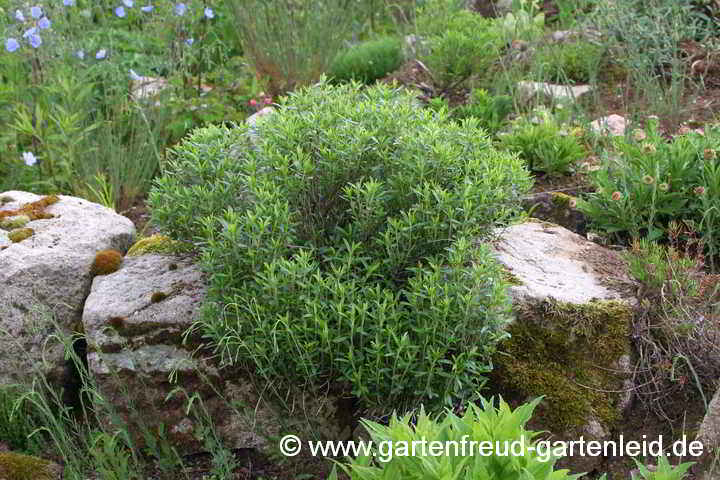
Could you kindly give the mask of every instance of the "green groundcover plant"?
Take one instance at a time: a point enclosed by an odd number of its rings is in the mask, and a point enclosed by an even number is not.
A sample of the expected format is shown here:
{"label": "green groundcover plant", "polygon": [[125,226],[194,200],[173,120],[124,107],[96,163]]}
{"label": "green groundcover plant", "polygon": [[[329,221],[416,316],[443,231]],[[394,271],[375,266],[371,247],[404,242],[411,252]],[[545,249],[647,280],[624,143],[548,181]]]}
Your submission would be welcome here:
{"label": "green groundcover plant", "polygon": [[647,130],[636,130],[629,141],[622,139],[616,141],[616,150],[601,169],[591,174],[596,191],[578,202],[578,208],[588,216],[594,228],[622,241],[632,238],[647,237],[650,241],[667,240],[669,226],[672,221],[683,221],[699,234],[710,256],[711,267],[715,268],[720,247],[720,239],[718,229],[720,225],[720,162],[717,151],[720,146],[720,128],[715,125],[706,126],[704,134],[693,133],[678,136],[668,143],[658,131],[655,123],[651,122]]}
{"label": "green groundcover plant", "polygon": [[[422,409],[414,422],[411,414],[400,418],[393,416],[388,426],[364,420],[363,425],[371,437],[375,450],[368,455],[361,455],[345,464],[338,464],[351,480],[413,479],[472,479],[505,480],[521,479],[534,480],[548,480],[577,479],[582,475],[571,475],[568,471],[554,468],[557,459],[537,445],[538,432],[528,431],[525,427],[541,397],[514,410],[500,398],[496,407],[493,399],[481,401],[480,405],[470,404],[463,415],[459,416],[450,411],[436,418],[429,417]],[[404,454],[400,450],[404,444],[420,446],[424,440],[428,446],[430,442],[441,442],[447,454],[431,455],[428,448],[424,453],[417,449],[416,455]],[[490,445],[510,453],[511,444],[516,454],[499,455],[482,455],[475,447],[472,454],[470,442],[477,442],[473,445]],[[328,480],[337,480],[337,473],[334,469]]]}
{"label": "green groundcover plant", "polygon": [[201,326],[226,361],[243,365],[270,381],[310,387],[331,384],[343,394],[354,395],[369,407],[393,404],[401,408],[422,399],[431,404],[449,404],[455,399],[471,396],[482,384],[495,343],[503,336],[509,305],[501,272],[486,247],[475,243],[518,212],[520,197],[530,189],[530,175],[516,156],[494,150],[474,119],[456,125],[446,115],[419,108],[411,94],[380,85],[363,90],[357,85],[331,86],[321,84],[299,91],[280,101],[279,111],[257,125],[251,142],[245,125],[231,130],[215,127],[198,131],[177,147],[149,198],[157,224],[177,238],[194,241],[201,247],[202,261],[210,276],[209,302]]}
{"label": "green groundcover plant", "polygon": [[395,70],[401,66],[403,60],[402,43],[399,38],[388,37],[364,42],[339,53],[335,58],[330,67],[330,76],[339,81],[348,81],[353,80],[369,84]]}

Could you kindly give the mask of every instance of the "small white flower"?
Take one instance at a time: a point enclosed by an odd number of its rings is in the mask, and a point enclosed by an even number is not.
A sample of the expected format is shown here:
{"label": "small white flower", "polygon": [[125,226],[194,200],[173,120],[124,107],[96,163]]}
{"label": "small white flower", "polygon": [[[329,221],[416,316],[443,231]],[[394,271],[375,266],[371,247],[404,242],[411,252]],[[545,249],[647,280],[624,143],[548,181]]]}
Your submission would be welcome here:
{"label": "small white flower", "polygon": [[106,49],[101,49],[96,53],[95,58],[99,60],[105,58],[107,53]]}
{"label": "small white flower", "polygon": [[77,57],[78,58],[82,60],[85,56],[85,54],[83,50],[78,50],[75,54]]}
{"label": "small white flower", "polygon": [[15,15],[15,19],[20,22],[24,22],[25,20],[25,18],[21,10],[16,10]]}
{"label": "small white flower", "polygon": [[135,81],[141,81],[142,79],[142,77],[137,74],[133,69],[130,69],[129,72],[130,78]]}
{"label": "small white flower", "polygon": [[22,156],[23,158],[24,163],[28,166],[32,166],[36,164],[37,163],[37,159],[33,153],[31,152],[23,152]]}

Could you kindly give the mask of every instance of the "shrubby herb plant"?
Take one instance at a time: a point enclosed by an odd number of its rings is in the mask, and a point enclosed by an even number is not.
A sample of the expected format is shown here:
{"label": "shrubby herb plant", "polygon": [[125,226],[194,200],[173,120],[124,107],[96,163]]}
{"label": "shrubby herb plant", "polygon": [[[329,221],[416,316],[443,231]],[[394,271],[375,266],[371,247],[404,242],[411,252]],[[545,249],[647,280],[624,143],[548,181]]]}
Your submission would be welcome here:
{"label": "shrubby herb plant", "polygon": [[445,92],[459,86],[472,76],[485,73],[498,57],[506,39],[502,24],[465,9],[464,2],[456,0],[430,0],[419,10],[416,22],[417,33],[422,37],[427,39],[430,51],[419,57],[430,68],[437,86]]}
{"label": "shrubby herb plant", "polygon": [[[416,107],[413,96],[381,85],[363,90],[356,85],[332,87],[322,84],[295,93],[280,102],[280,111],[255,126],[254,148],[242,143],[231,147],[226,134],[215,128],[199,131],[178,147],[149,198],[158,224],[176,238],[194,238],[201,245],[202,263],[210,274],[210,299],[202,327],[225,361],[243,365],[276,384],[316,387],[329,383],[340,393],[353,395],[370,408],[392,403],[402,409],[421,400],[435,406],[470,397],[481,387],[495,343],[502,337],[509,306],[501,273],[486,247],[474,244],[518,212],[520,198],[530,187],[529,175],[517,157],[494,150],[473,118],[456,125],[445,115]],[[176,215],[163,205],[179,205]],[[237,135],[245,135],[247,126],[241,126]],[[215,189],[222,191],[222,204]]]}

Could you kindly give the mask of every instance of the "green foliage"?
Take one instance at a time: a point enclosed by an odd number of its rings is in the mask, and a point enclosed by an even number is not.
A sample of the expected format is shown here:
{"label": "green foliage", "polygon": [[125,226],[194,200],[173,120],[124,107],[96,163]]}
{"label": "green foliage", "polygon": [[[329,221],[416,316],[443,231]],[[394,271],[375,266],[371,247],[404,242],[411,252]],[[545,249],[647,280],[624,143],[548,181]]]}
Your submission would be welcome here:
{"label": "green foliage", "polygon": [[330,0],[322,3],[312,0],[225,0],[225,5],[233,13],[240,28],[238,34],[245,54],[252,63],[257,73],[268,81],[272,94],[283,93],[318,80],[327,69],[337,53],[341,50],[343,42],[349,38],[356,21],[369,11],[362,6],[366,3],[343,0]]}
{"label": "green foliage", "polygon": [[416,22],[418,34],[428,40],[430,51],[419,58],[431,69],[435,81],[442,90],[448,90],[459,85],[472,76],[485,73],[498,57],[505,40],[502,28],[496,27],[493,20],[485,18],[464,8],[464,3],[456,0],[429,0],[419,12]]}
{"label": "green foliage", "polygon": [[640,237],[632,243],[632,250],[625,256],[628,261],[630,274],[639,282],[647,288],[658,291],[667,283],[668,293],[676,294],[684,291],[691,296],[698,291],[695,279],[690,273],[693,269],[695,263],[692,258],[681,256],[673,247],[666,247]]}
{"label": "green foliage", "polygon": [[[557,460],[535,439],[539,433],[525,429],[540,398],[512,410],[501,398],[496,408],[492,399],[488,400],[483,399],[480,406],[470,403],[461,417],[448,410],[444,415],[432,418],[421,409],[416,419],[410,414],[400,418],[394,415],[387,426],[365,420],[361,421],[373,441],[373,451],[362,453],[339,467],[353,480],[362,480],[448,478],[503,480],[521,478],[529,480],[546,480],[576,479],[581,475],[570,475],[567,470],[556,470],[554,466]],[[520,455],[500,454],[489,455],[481,454],[477,446],[490,445],[495,449],[511,448],[512,442],[521,442],[524,449]],[[433,442],[439,442],[448,454],[440,455],[429,454],[430,448],[419,449],[419,445],[429,445]],[[338,478],[335,468],[329,478],[333,480]],[[411,445],[418,447],[413,455],[409,454]],[[489,451],[483,446],[483,454]]]}
{"label": "green foliage", "polygon": [[0,439],[7,444],[10,449],[14,451],[35,452],[39,451],[39,446],[37,440],[30,435],[39,423],[38,415],[32,411],[27,402],[22,398],[22,394],[17,386],[5,386],[0,391]]}
{"label": "green foliage", "polygon": [[533,70],[538,77],[537,80],[559,83],[588,83],[595,78],[603,60],[605,52],[604,47],[585,41],[578,41],[547,45],[539,49],[533,60]]}
{"label": "green foliage", "polygon": [[224,126],[210,126],[194,130],[183,141],[179,146],[169,149],[166,162],[163,166],[164,172],[178,172],[177,175],[164,175],[156,179],[154,188],[150,191],[148,199],[153,221],[171,233],[175,239],[191,242],[203,238],[203,218],[219,214],[229,205],[234,205],[246,203],[247,190],[244,172],[245,149],[252,148],[246,138],[247,127],[244,123],[231,129]]}
{"label": "green foliage", "polygon": [[[255,148],[232,144],[221,130],[197,132],[174,151],[178,161],[171,162],[150,197],[158,224],[176,238],[197,238],[198,223],[202,224],[202,261],[210,276],[210,303],[202,326],[227,360],[245,365],[273,382],[318,386],[330,381],[343,393],[356,395],[368,406],[405,405],[421,398],[435,404],[470,395],[482,384],[488,357],[502,333],[508,306],[502,275],[486,247],[474,248],[471,243],[514,215],[531,181],[518,158],[495,151],[472,118],[459,125],[448,121],[447,115],[417,108],[411,95],[381,85],[362,90],[357,84],[333,87],[322,84],[284,98],[271,119],[257,124]],[[210,150],[210,155],[199,154],[200,149]]]}
{"label": "green foliage", "polygon": [[399,68],[403,60],[402,45],[401,40],[397,38],[383,38],[362,43],[354,46],[345,51],[339,53],[335,58],[330,67],[329,73],[332,78],[339,81],[346,81],[355,80],[369,85],[376,80]]}
{"label": "green foliage", "polygon": [[555,175],[565,174],[572,170],[576,162],[585,157],[586,153],[584,148],[576,137],[563,132],[560,126],[550,119],[538,124],[525,120],[517,123],[510,133],[500,136],[500,146],[519,153],[520,157],[526,161],[530,170]]}
{"label": "green foliage", "polygon": [[[66,6],[59,2],[42,6],[43,12],[52,23],[51,29],[40,29],[41,45],[33,49],[22,35],[32,22],[27,6],[13,5],[2,17],[2,23],[17,9],[24,13],[26,23],[11,22],[1,28],[7,36],[19,39],[19,48],[13,52],[3,49],[0,53],[0,71],[4,72],[0,89],[0,123],[7,126],[0,135],[0,188],[74,194],[122,210],[128,208],[147,193],[150,180],[156,173],[165,145],[183,136],[188,129],[210,121],[243,120],[246,114],[244,97],[230,103],[218,85],[203,99],[199,89],[204,79],[234,52],[226,44],[228,15],[220,8],[214,8],[213,19],[205,17],[203,9],[210,4],[187,0],[184,15],[175,15],[173,2],[159,2],[151,12],[143,12],[137,2],[133,7],[124,6],[125,14],[121,19],[115,12],[116,5],[96,2],[89,6],[81,2]],[[150,101],[137,100],[133,87],[138,75],[146,77],[161,74],[167,78],[155,79],[169,87]],[[23,152],[33,153],[38,163],[28,166],[23,163]]]}
{"label": "green foliage", "polygon": [[453,110],[452,116],[457,119],[465,119],[471,117],[478,119],[480,125],[491,133],[495,133],[506,123],[506,119],[513,110],[513,106],[512,97],[505,95],[490,95],[485,89],[473,89],[469,102]]}
{"label": "green foliage", "polygon": [[686,462],[676,465],[671,465],[666,456],[660,456],[655,469],[651,470],[646,466],[636,460],[635,461],[641,476],[645,480],[681,480],[686,477],[686,473],[693,464],[695,462]]}
{"label": "green foliage", "polygon": [[621,240],[632,238],[646,237],[652,241],[668,239],[668,228],[671,221],[688,221],[700,235],[710,255],[710,260],[715,262],[720,251],[720,232],[718,226],[720,219],[720,162],[716,154],[720,138],[720,128],[708,125],[704,135],[694,134],[679,136],[668,142],[660,135],[655,125],[651,123],[646,132],[637,138],[647,137],[637,141],[616,140],[617,156],[606,160],[604,167],[591,176],[597,190],[578,203],[578,208],[588,216],[593,227]]}

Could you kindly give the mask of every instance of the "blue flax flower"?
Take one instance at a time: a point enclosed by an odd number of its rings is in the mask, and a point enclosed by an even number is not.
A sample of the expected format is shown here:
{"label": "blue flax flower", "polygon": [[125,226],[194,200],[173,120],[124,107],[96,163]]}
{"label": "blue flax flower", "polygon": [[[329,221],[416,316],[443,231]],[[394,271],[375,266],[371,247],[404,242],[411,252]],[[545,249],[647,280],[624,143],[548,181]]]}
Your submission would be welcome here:
{"label": "blue flax flower", "polygon": [[75,4],[75,0],[63,0],[64,7],[65,6],[74,6]]}
{"label": "blue flax flower", "polygon": [[211,19],[215,16],[213,11],[212,8],[208,7],[207,6],[204,10],[204,14],[206,18]]}
{"label": "blue flax flower", "polygon": [[31,152],[23,152],[22,155],[24,163],[28,166],[32,166],[36,164],[37,163],[37,159],[33,153]]}
{"label": "blue flax flower", "polygon": [[194,40],[193,38],[189,38],[185,40],[185,42],[188,46],[192,46],[194,42]]}
{"label": "blue flax flower", "polygon": [[75,54],[77,58],[82,59],[80,60],[84,59],[85,55],[85,52],[82,50],[78,50]]}
{"label": "blue flax flower", "polygon": [[186,3],[179,3],[175,5],[175,9],[174,10],[176,15],[179,16],[183,16],[185,13],[187,8],[185,4]]}
{"label": "blue flax flower", "polygon": [[42,15],[42,9],[38,6],[32,6],[30,10],[31,16],[35,19],[37,19],[41,17]]}
{"label": "blue flax flower", "polygon": [[141,9],[142,11],[147,13],[151,12],[154,8],[154,6],[152,5],[148,5],[141,7]]}
{"label": "blue flax flower", "polygon": [[132,0],[123,0],[123,4],[128,8],[132,8],[134,5],[134,1]]}
{"label": "blue flax flower", "polygon": [[107,53],[106,49],[101,49],[96,53],[95,58],[99,60],[103,59],[106,57]]}
{"label": "blue flax flower", "polygon": [[42,17],[38,22],[38,24],[37,24],[40,29],[46,29],[50,28],[51,24],[50,20],[46,17]]}
{"label": "blue flax flower", "polygon": [[11,53],[17,50],[20,46],[18,42],[15,38],[8,38],[5,43],[5,47],[7,51]]}
{"label": "blue flax flower", "polygon": [[25,18],[21,10],[17,9],[15,13],[15,19],[20,22],[24,22],[25,20]]}
{"label": "blue flax flower", "polygon": [[125,10],[123,6],[118,6],[120,7],[115,8],[114,13],[115,11],[116,16],[122,18],[126,16]]}
{"label": "blue flax flower", "polygon": [[35,35],[37,32],[37,28],[35,27],[31,27],[30,29],[26,30],[23,34],[23,38],[27,38],[26,39],[32,35]]}
{"label": "blue flax flower", "polygon": [[34,35],[30,35],[29,39],[28,39],[31,46],[36,49],[42,44],[42,40],[40,36],[36,34],[32,34]]}

